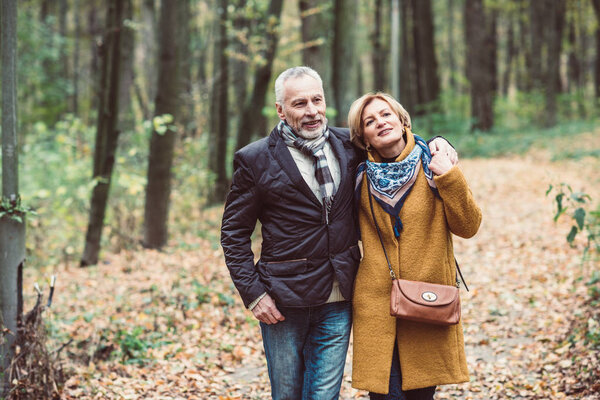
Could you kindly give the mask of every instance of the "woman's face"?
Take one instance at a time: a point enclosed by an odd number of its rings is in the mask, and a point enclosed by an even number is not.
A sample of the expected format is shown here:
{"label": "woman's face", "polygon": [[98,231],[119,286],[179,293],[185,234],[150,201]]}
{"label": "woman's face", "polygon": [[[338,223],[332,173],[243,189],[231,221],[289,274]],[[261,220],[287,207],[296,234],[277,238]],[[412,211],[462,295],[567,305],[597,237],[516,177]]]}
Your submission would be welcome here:
{"label": "woman's face", "polygon": [[369,145],[377,151],[382,157],[392,157],[400,154],[404,148],[405,144],[402,137],[403,131],[403,125],[400,120],[398,115],[395,113],[387,102],[376,97],[364,108],[361,117],[363,133],[363,137],[365,144]]}

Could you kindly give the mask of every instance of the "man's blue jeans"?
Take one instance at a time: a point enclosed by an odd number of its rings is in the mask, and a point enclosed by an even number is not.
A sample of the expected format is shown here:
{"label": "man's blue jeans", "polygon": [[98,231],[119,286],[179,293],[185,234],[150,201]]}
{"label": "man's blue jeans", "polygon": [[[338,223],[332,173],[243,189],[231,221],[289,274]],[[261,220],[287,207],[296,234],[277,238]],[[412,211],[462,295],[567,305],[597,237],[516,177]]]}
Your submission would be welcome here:
{"label": "man's blue jeans", "polygon": [[280,311],[286,320],[270,325],[260,322],[272,391],[272,400],[329,400],[338,399],[342,381],[352,322],[352,307],[350,301],[342,301],[311,307],[294,308],[290,307],[279,307]]}

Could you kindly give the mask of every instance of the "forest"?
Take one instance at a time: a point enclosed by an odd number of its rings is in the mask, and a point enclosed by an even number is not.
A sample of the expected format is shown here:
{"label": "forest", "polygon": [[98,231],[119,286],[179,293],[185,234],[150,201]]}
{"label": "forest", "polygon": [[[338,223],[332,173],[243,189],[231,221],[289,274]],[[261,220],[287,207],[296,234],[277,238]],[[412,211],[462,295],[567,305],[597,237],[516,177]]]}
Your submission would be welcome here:
{"label": "forest", "polygon": [[[462,294],[466,348],[472,382],[440,388],[435,399],[600,399],[600,201],[600,0],[1,0],[2,196],[0,211],[0,399],[75,399],[120,398],[268,399],[270,391],[258,323],[244,307],[228,274],[219,240],[223,204],[231,184],[233,153],[269,133],[279,120],[275,107],[274,80],[284,70],[295,65],[311,65],[323,78],[329,125],[345,127],[350,104],[365,92],[384,91],[395,96],[411,115],[415,132],[426,139],[442,135],[458,150],[460,164],[484,213],[483,227],[474,240],[454,242],[472,291]],[[366,392],[350,388],[350,351],[341,395],[343,399],[367,399]],[[259,229],[254,232],[256,256],[260,251]]]}

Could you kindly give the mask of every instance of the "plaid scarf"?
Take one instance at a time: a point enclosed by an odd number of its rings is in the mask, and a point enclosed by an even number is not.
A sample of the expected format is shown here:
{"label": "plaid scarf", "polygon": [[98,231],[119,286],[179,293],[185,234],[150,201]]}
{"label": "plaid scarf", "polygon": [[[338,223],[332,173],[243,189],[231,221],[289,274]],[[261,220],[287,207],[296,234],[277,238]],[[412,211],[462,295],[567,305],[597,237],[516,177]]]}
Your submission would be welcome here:
{"label": "plaid scarf", "polygon": [[366,173],[369,186],[369,192],[386,212],[394,217],[394,231],[396,238],[400,235],[403,225],[399,215],[401,209],[417,178],[421,166],[431,189],[438,195],[432,172],[428,166],[432,157],[427,144],[421,137],[409,133],[409,137],[414,136],[415,146],[407,157],[401,161],[388,163],[378,163],[368,159],[359,165],[357,169],[355,190],[360,197],[360,185]]}
{"label": "plaid scarf", "polygon": [[316,139],[309,141],[297,136],[289,125],[283,121],[278,124],[278,129],[286,145],[298,149],[302,154],[315,159],[315,176],[320,186],[320,191],[324,208],[325,221],[328,222],[328,217],[336,190],[333,178],[329,168],[325,154],[323,149],[329,137],[330,132],[326,126],[323,132],[323,135]]}

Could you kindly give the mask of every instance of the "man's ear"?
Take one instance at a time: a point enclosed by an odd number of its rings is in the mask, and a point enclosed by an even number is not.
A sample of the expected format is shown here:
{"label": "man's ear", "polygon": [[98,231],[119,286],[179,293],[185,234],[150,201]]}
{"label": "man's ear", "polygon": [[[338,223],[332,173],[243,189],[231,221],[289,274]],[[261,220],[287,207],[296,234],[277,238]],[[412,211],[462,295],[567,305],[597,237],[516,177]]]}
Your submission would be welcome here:
{"label": "man's ear", "polygon": [[276,107],[277,113],[280,119],[281,120],[285,121],[285,115],[283,111],[283,106],[279,103],[275,103]]}

